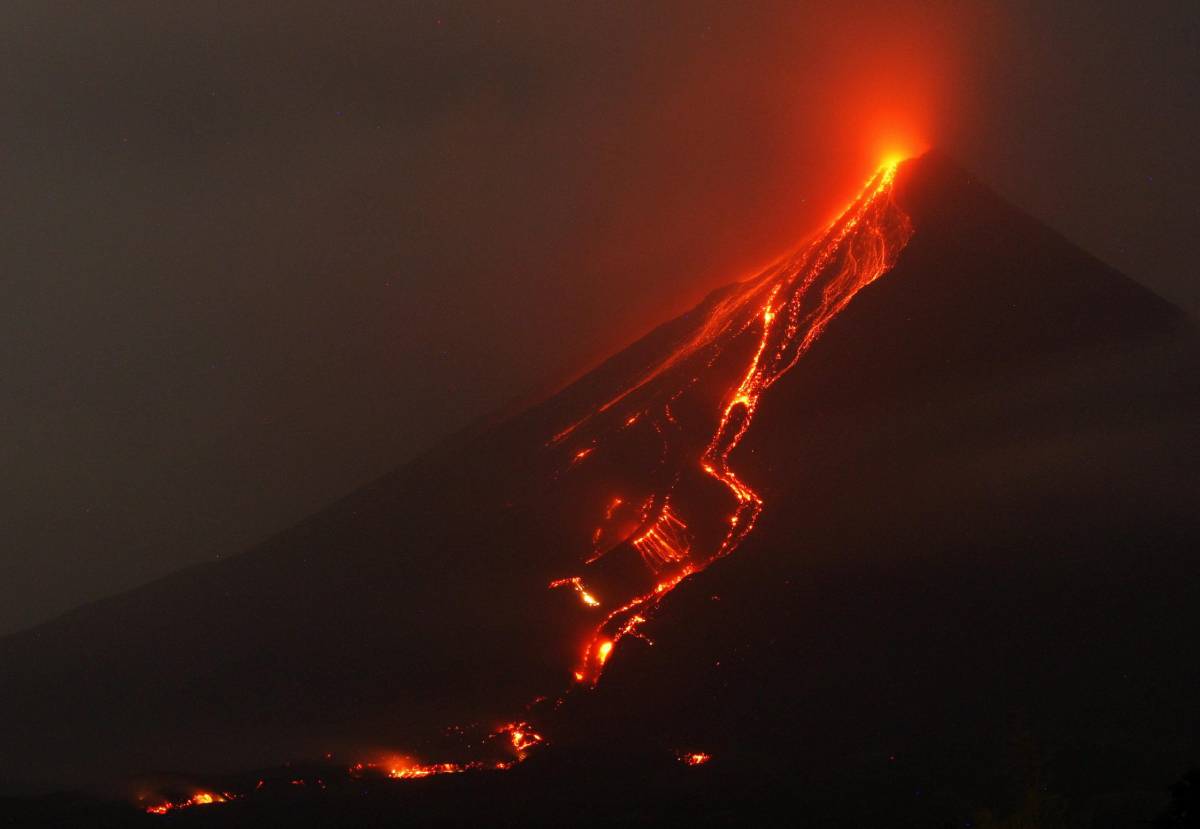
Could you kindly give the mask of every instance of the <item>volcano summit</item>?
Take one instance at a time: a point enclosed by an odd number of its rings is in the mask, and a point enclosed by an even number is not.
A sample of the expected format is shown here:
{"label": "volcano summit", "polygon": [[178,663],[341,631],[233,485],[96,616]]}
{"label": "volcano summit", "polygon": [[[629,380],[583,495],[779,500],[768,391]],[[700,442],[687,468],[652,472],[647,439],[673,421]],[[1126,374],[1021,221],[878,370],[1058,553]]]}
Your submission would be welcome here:
{"label": "volcano summit", "polygon": [[1039,797],[1042,808],[1118,821],[1153,815],[1162,789],[1200,756],[1199,669],[1180,649],[1200,628],[1200,339],[1187,316],[1007,204],[941,155],[882,166],[836,220],[756,277],[715,292],[543,403],[492,428],[462,435],[269,541],[230,560],[197,567],[0,640],[0,779],[16,792],[50,785],[115,790],[157,776],[223,776],[229,802],[200,812],[235,823],[270,802],[251,773],[308,758],[439,779],[398,785],[352,807],[321,793],[307,820],[335,801],[363,821],[400,816],[545,821],[748,814],[784,807],[818,825],[933,825],[1017,809]]}

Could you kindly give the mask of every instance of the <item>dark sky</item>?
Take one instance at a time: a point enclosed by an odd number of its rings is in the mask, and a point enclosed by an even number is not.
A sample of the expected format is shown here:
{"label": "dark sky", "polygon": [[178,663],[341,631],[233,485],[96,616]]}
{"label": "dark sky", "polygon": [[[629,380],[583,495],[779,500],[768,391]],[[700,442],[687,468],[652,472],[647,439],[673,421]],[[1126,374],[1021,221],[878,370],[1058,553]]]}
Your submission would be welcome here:
{"label": "dark sky", "polygon": [[717,287],[782,252],[830,216],[887,150],[942,146],[1019,205],[1189,311],[1200,310],[1193,249],[1200,236],[1200,183],[1194,158],[1200,123],[1200,17],[1193,3],[865,3],[831,11],[830,4],[477,2],[97,3],[10,0],[0,11],[0,87],[3,105],[0,310],[0,461],[0,633],[195,562],[233,554],[391,468],[476,417],[566,378]]}

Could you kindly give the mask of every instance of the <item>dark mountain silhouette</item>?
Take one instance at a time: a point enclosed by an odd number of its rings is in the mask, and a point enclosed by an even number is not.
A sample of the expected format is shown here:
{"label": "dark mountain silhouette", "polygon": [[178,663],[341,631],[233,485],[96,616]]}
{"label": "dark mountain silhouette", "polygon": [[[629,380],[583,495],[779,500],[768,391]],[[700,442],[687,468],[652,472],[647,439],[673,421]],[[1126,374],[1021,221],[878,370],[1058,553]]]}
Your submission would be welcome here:
{"label": "dark mountain silhouette", "polygon": [[[0,641],[0,777],[13,792],[48,786],[119,787],[141,774],[235,772],[333,752],[344,758],[383,750],[444,751],[443,726],[476,724],[484,732],[510,719],[534,715],[550,743],[515,770],[393,785],[370,802],[446,818],[650,817],[685,812],[718,820],[783,806],[822,825],[935,825],[962,817],[999,823],[1006,813],[1119,821],[1154,817],[1167,785],[1200,759],[1200,663],[1190,652],[1200,630],[1200,336],[1185,315],[1004,202],[947,159],[933,153],[900,166],[893,198],[912,228],[890,271],[864,287],[762,398],[730,464],[764,502],[755,527],[732,553],[680,583],[640,628],[654,643],[623,637],[596,685],[528,714],[530,699],[562,694],[596,625],[572,588],[547,589],[548,581],[580,574],[602,598],[649,589],[631,540],[656,527],[653,514],[596,520],[614,496],[664,491],[658,469],[687,469],[669,487],[697,550],[731,514],[729,491],[670,453],[702,448],[759,335],[731,326],[719,353],[703,351],[657,375],[651,368],[687,344],[743,287],[720,290],[534,409],[487,430],[452,441],[255,549],[228,561],[196,567]],[[663,438],[637,419],[701,363],[706,371],[677,402],[677,437]],[[207,820],[245,819],[250,802],[214,808]],[[676,752],[712,754],[701,768],[680,766]],[[304,810],[364,808],[335,799]],[[587,416],[634,386],[618,407]],[[589,551],[605,556],[583,570]]]}

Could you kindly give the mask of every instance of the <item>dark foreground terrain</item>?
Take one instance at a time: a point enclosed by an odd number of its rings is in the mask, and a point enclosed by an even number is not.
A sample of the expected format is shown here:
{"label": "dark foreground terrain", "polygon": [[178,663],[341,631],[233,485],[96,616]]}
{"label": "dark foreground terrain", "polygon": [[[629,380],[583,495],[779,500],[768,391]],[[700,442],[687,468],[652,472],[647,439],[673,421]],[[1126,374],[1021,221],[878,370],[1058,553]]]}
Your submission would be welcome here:
{"label": "dark foreground terrain", "polygon": [[[578,642],[566,591],[543,590],[584,521],[572,505],[604,491],[609,479],[548,475],[547,437],[604,399],[692,326],[698,312],[666,325],[542,405],[511,421],[452,442],[233,561],[195,568],[0,641],[0,769],[11,823],[175,825],[365,825],[675,821],[827,826],[1138,826],[1165,812],[1169,786],[1200,760],[1200,339],[1190,319],[1002,201],[948,161],[933,154],[902,166],[896,194],[915,231],[892,271],[859,293],[791,372],[771,390],[735,458],[766,503],[757,527],[736,552],[678,586],[646,629],[655,644],[623,640],[596,689],[575,691],[537,723],[549,743],[513,770],[397,781],[347,777],[345,767],[369,747],[412,747],[419,731],[519,712],[534,695],[559,693]],[[115,801],[41,791],[120,791],[130,778],[183,771],[188,785],[245,794],[234,802],[149,817]],[[325,767],[283,766],[328,752],[348,760]],[[679,763],[678,753],[711,754],[702,766]]]}

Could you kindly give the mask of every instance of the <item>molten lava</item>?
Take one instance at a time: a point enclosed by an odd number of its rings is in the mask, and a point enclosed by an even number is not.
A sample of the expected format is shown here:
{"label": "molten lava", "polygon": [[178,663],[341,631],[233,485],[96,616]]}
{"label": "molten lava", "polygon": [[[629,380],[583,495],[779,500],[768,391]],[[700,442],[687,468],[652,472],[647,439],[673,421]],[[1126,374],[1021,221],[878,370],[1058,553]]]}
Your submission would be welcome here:
{"label": "molten lava", "polygon": [[[833,319],[859,291],[891,269],[913,233],[910,218],[894,203],[893,192],[899,158],[882,165],[847,209],[809,243],[754,278],[731,287],[710,302],[701,321],[666,356],[551,438],[546,447],[556,453],[565,449],[556,477],[582,475],[614,445],[627,448],[639,440],[657,441],[660,449],[645,458],[644,468],[627,472],[627,488],[597,504],[597,526],[581,540],[576,572],[545,582],[552,589],[569,588],[580,598],[573,611],[581,614],[588,632],[571,673],[579,686],[595,685],[623,639],[630,635],[652,644],[642,631],[674,587],[734,551],[749,536],[766,504],[757,491],[734,470],[733,454],[751,427],[766,392],[801,359]],[[473,744],[477,752],[485,745],[493,759],[426,763],[403,757],[353,765],[352,777],[371,771],[397,780],[511,767],[546,741],[528,721],[510,722]],[[167,803],[147,809],[155,813],[232,798],[201,793],[182,803]],[[679,753],[679,762],[695,766],[710,761],[708,753]],[[643,579],[631,579],[626,574],[640,570]]]}
{"label": "molten lava", "polygon": [[[603,449],[606,440],[636,428],[651,428],[664,443],[651,478],[668,483],[643,499],[641,528],[626,539],[655,578],[651,587],[622,597],[596,626],[583,648],[581,663],[573,672],[577,682],[595,683],[617,644],[627,635],[635,634],[677,584],[730,553],[751,533],[764,506],[763,498],[732,469],[731,457],[751,426],[763,394],[794,366],[856,293],[888,271],[912,235],[911,222],[892,198],[899,159],[891,159],[876,172],[859,196],[817,239],[715,302],[704,320],[676,349],[621,391],[551,438],[551,448],[583,434],[584,448],[574,451],[570,465]],[[730,370],[731,361],[736,372],[711,428],[711,436],[702,446],[690,445],[671,409],[703,397],[700,390],[708,375]],[[707,502],[690,515],[684,503],[696,500],[698,472],[723,486],[729,505],[722,533],[689,529],[690,522],[699,528],[708,511]],[[604,512],[602,524],[592,533],[593,551],[582,563],[590,568],[621,549],[621,543],[595,547],[607,532],[623,499],[618,496]],[[584,575],[556,581],[582,585]]]}

